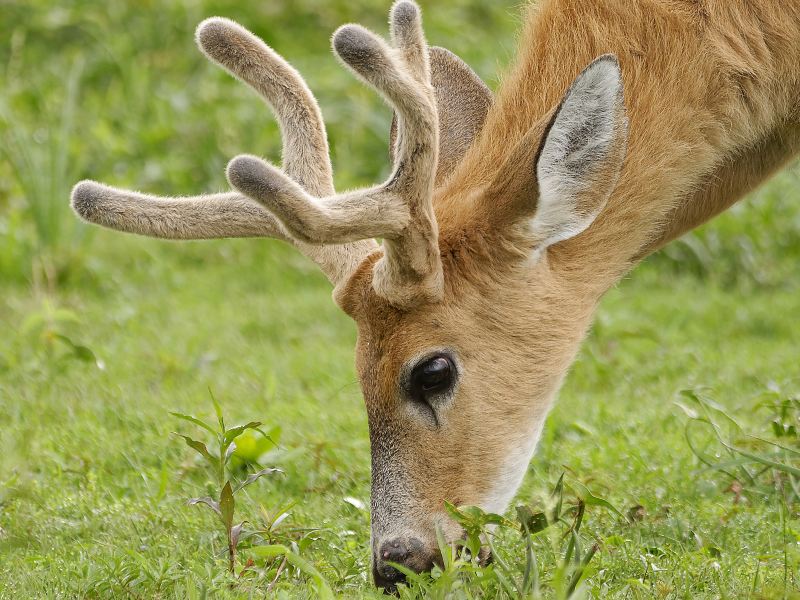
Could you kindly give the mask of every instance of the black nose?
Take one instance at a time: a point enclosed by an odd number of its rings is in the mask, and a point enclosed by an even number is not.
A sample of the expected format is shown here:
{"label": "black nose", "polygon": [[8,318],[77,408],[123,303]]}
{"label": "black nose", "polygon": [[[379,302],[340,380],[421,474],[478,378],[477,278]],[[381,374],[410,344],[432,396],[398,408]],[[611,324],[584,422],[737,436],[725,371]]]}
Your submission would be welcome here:
{"label": "black nose", "polygon": [[417,572],[431,568],[427,565],[430,561],[425,558],[425,549],[421,541],[415,538],[408,540],[397,538],[382,543],[377,552],[373,566],[373,573],[376,586],[383,588],[387,592],[392,593],[396,591],[397,584],[405,581],[405,575],[388,563],[398,564]]}
{"label": "black nose", "polygon": [[373,563],[373,574],[376,587],[383,588],[386,593],[395,593],[397,584],[405,581],[405,575],[392,566],[385,563],[390,562],[404,565],[409,558],[410,554],[407,544],[401,540],[395,539],[382,544]]}
{"label": "black nose", "polygon": [[379,551],[379,559],[382,561],[388,561],[403,564],[410,554],[407,544],[403,541],[398,539],[384,542]]}

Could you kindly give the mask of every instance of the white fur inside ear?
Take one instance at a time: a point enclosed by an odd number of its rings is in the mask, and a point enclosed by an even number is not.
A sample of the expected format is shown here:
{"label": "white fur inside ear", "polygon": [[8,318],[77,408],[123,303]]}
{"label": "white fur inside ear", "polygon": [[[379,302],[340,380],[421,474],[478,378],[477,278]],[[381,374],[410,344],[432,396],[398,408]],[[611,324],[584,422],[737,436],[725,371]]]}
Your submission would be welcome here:
{"label": "white fur inside ear", "polygon": [[596,60],[579,75],[567,93],[546,137],[537,166],[537,174],[540,195],[536,213],[531,225],[536,238],[541,241],[540,248],[571,238],[588,228],[602,209],[611,190],[604,194],[604,185],[599,185],[598,195],[605,197],[592,198],[593,188],[606,173],[618,171],[603,168],[620,136],[625,134],[621,73],[617,60],[612,56],[604,56]]}

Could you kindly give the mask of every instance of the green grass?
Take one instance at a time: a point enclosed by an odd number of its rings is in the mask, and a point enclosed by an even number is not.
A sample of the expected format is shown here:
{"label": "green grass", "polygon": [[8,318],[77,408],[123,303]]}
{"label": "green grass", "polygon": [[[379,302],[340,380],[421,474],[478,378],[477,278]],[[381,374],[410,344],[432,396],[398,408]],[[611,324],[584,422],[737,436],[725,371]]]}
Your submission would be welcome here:
{"label": "green grass", "polygon": [[[214,13],[236,18],[269,40],[307,75],[329,123],[340,185],[370,182],[384,171],[389,115],[375,98],[345,76],[327,50],[329,32],[346,20],[384,30],[384,2],[108,2],[101,7],[83,0],[60,3],[12,1],[3,5],[0,53],[0,136],[4,140],[0,176],[0,598],[127,598],[263,597],[281,561],[263,560],[233,588],[227,576],[224,537],[208,511],[185,505],[188,498],[206,495],[217,484],[173,431],[189,432],[170,410],[213,418],[209,387],[222,404],[229,422],[263,421],[265,430],[280,427],[280,444],[263,461],[286,474],[262,479],[237,496],[237,515],[257,527],[266,514],[290,512],[268,542],[288,545],[344,597],[378,597],[369,584],[369,449],[366,420],[353,367],[354,326],[331,302],[329,285],[310,263],[277,242],[248,240],[174,244],[85,229],[67,212],[68,187],[83,176],[170,194],[222,188],[224,161],[238,152],[253,151],[278,157],[277,128],[255,96],[201,60],[190,39],[194,24]],[[600,545],[581,585],[592,598],[800,598],[800,507],[789,476],[773,467],[760,474],[757,463],[724,466],[734,460],[709,431],[686,415],[700,409],[680,392],[700,389],[749,433],[774,439],[773,412],[763,400],[790,402],[800,394],[800,173],[795,166],[727,214],[651,259],[606,296],[597,323],[567,382],[515,504],[542,505],[564,471],[570,500],[581,483],[634,519],[624,519],[599,506],[588,506],[580,539]],[[464,54],[490,82],[511,53],[517,16],[512,3],[459,2],[425,5],[430,39]],[[495,598],[504,592],[495,571],[456,566],[434,583],[423,583],[405,595]],[[562,541],[544,533],[534,543],[544,594],[552,596]],[[270,592],[287,597],[317,597],[317,587],[304,570],[288,565]],[[494,543],[502,558],[521,575],[526,551],[519,535],[504,529]],[[761,455],[768,451],[714,414],[726,438]],[[800,409],[780,417],[787,429],[779,443],[797,450]],[[695,452],[719,466],[708,469]],[[789,450],[780,459],[798,465]],[[72,85],[75,106],[65,106]]]}

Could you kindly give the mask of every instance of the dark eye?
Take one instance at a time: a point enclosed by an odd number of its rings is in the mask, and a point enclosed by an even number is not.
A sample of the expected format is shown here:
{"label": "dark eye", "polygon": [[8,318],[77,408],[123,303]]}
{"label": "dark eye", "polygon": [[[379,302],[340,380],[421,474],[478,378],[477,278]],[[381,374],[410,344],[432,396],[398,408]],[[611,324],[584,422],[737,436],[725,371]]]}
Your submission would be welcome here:
{"label": "dark eye", "polygon": [[447,356],[439,355],[428,359],[416,366],[411,374],[410,385],[411,396],[416,400],[426,403],[430,397],[447,391],[452,388],[456,374],[456,370],[451,359]]}

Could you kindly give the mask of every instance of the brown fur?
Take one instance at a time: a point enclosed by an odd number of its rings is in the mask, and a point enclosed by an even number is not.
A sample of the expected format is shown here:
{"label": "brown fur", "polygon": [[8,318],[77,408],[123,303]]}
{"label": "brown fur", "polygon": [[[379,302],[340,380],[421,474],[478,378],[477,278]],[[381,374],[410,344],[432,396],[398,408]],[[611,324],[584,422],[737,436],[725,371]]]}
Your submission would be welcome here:
{"label": "brown fur", "polygon": [[[620,61],[625,82],[630,134],[628,158],[620,183],[604,214],[588,232],[555,249],[566,261],[585,264],[591,274],[600,263],[607,275],[593,278],[602,293],[661,237],[670,239],[709,219],[734,200],[696,197],[698,192],[749,149],[761,149],[770,138],[796,137],[800,91],[800,3],[774,0],[699,0],[695,1],[545,0],[529,8],[517,62],[501,86],[480,140],[475,144],[450,181],[446,196],[450,201],[436,212],[456,210],[462,196],[489,180],[513,141],[521,138],[532,124],[554,106],[575,75],[598,54],[613,52]],[[753,170],[735,200],[769,174]],[[592,256],[585,255],[585,248],[592,248]],[[791,157],[792,140],[785,155]]]}

